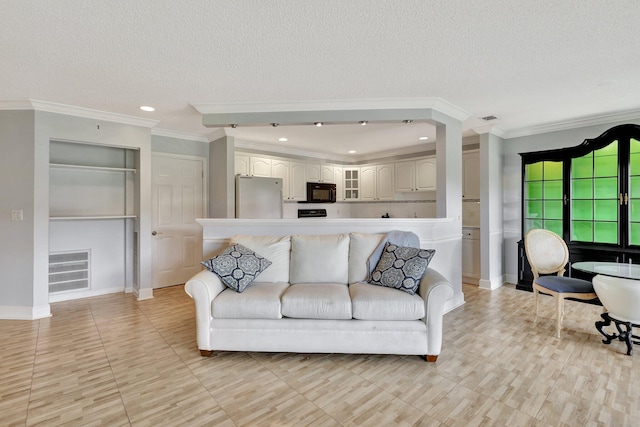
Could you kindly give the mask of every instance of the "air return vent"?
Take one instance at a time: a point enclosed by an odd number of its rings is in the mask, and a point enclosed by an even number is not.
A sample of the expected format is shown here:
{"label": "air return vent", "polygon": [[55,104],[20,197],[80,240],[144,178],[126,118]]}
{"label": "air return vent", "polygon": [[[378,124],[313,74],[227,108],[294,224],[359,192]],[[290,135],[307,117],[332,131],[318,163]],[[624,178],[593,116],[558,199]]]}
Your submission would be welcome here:
{"label": "air return vent", "polygon": [[90,276],[89,272],[90,260],[90,251],[81,251],[79,252],[51,253],[49,257],[49,292],[52,293],[76,290],[90,289]]}

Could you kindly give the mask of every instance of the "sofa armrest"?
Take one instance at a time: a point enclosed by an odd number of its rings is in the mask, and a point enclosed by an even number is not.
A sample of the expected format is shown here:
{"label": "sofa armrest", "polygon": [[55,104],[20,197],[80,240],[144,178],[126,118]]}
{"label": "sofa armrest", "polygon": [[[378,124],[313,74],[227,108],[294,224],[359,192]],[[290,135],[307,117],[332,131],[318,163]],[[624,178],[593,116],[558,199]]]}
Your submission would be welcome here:
{"label": "sofa armrest", "polygon": [[444,308],[447,300],[452,297],[454,293],[453,286],[438,272],[428,267],[419,286],[419,294],[425,302],[425,316],[424,320],[427,327],[427,336],[428,356],[436,356],[440,354],[442,342],[442,332]]}
{"label": "sofa armrest", "polygon": [[192,277],[185,285],[185,292],[194,300],[196,312],[196,320],[197,342],[199,350],[212,350],[210,339],[210,327],[212,316],[212,302],[215,297],[222,292],[225,288],[217,275],[207,270],[203,270]]}

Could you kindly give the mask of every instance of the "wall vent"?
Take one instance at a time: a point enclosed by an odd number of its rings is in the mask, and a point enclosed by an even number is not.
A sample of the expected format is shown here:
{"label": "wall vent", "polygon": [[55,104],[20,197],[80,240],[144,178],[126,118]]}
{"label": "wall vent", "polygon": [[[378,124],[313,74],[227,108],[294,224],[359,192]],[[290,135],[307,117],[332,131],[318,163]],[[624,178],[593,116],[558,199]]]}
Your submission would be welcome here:
{"label": "wall vent", "polygon": [[80,251],[78,252],[50,253],[49,260],[49,292],[53,293],[78,290],[90,289],[90,276],[89,272],[90,262],[90,251]]}

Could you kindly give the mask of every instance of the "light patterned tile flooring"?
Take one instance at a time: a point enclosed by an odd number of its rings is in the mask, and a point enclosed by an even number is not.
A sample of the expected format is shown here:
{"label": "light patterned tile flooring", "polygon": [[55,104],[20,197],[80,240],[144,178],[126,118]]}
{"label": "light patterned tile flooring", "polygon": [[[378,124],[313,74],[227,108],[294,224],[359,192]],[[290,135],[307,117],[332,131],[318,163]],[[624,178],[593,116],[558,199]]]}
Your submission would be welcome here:
{"label": "light patterned tile flooring", "polygon": [[533,323],[533,294],[515,290],[512,284],[490,292],[463,284],[467,304],[445,315],[443,351],[435,365],[414,356],[317,354],[219,353],[210,358],[201,358],[195,343],[194,306],[181,285],[154,291],[155,299],[137,302],[131,294],[117,294],[52,304],[53,317],[36,321],[0,321],[0,425],[217,426],[575,426],[632,426],[640,424],[640,364],[637,354],[626,356],[624,343],[616,342],[606,347],[594,327],[602,308],[582,303],[567,301],[562,339],[555,339],[554,303],[550,297],[542,297],[539,322]]}

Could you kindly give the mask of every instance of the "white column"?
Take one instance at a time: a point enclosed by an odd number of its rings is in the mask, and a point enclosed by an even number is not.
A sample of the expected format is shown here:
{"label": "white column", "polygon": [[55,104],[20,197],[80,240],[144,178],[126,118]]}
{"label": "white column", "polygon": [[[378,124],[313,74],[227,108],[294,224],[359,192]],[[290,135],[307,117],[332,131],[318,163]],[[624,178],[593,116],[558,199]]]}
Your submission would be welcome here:
{"label": "white column", "polygon": [[476,130],[480,135],[480,190],[481,210],[480,214],[481,236],[481,278],[478,286],[483,289],[495,289],[501,286],[504,282],[503,253],[503,228],[502,177],[502,149],[503,139],[496,134],[500,132],[494,128],[487,128],[480,130]]}

